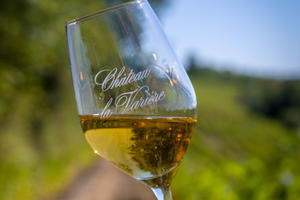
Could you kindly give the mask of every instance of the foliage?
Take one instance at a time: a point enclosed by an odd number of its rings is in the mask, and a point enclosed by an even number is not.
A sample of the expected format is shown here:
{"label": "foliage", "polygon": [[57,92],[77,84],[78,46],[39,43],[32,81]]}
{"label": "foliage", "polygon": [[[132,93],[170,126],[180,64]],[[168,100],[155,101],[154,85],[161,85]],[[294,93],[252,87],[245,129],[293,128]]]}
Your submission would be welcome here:
{"label": "foliage", "polygon": [[77,117],[73,93],[66,45],[64,24],[68,20],[94,12],[103,8],[104,1],[88,0],[83,2],[78,0],[45,0],[41,1],[31,0],[2,0],[0,4],[0,77],[1,81],[0,88],[0,123],[1,127],[0,142],[0,199],[34,199],[54,196],[58,190],[65,186],[74,174],[81,168],[93,160],[89,149],[82,136]]}
{"label": "foliage", "polygon": [[[64,25],[65,21],[103,8],[104,1],[89,0],[84,2],[77,0],[45,0],[41,1],[29,0],[0,1],[0,36],[2,40],[0,44],[0,94],[0,121],[1,125],[0,144],[0,200],[50,198],[66,185],[79,170],[95,160],[80,131],[72,89],[66,45]],[[274,89],[258,89],[259,95],[253,95],[247,84],[258,84],[253,88],[269,87],[260,80],[247,77],[240,77],[229,73],[222,74],[205,69],[193,76],[195,89],[198,95],[199,109],[199,121],[187,156],[174,183],[175,199],[300,199],[299,168],[299,133],[289,130],[278,121],[252,113],[239,100],[242,95],[241,90],[249,91],[247,99],[257,103],[248,106],[261,109],[269,105],[270,99],[280,99],[280,102],[289,102],[277,110],[278,116],[296,116],[291,121],[297,119],[297,114],[293,114],[299,107],[299,88],[298,83],[287,82],[283,84],[276,81]],[[153,0],[153,5],[169,1]]]}
{"label": "foliage", "polygon": [[203,78],[207,79],[211,79],[218,78],[231,83],[238,85],[241,91],[240,90],[239,98],[242,103],[253,112],[268,117],[279,120],[287,126],[291,128],[300,128],[300,80],[279,80],[263,78],[251,77],[244,75],[233,74],[233,73],[224,71],[222,72],[218,72],[210,69],[209,66],[206,66],[196,61],[198,60],[193,55],[189,57],[187,65],[189,74],[197,74]]}
{"label": "foliage", "polygon": [[[240,102],[241,88],[246,88],[247,82],[243,84],[237,84],[229,78],[226,80],[222,79],[228,75],[220,74],[214,77],[211,72],[209,76],[202,75],[200,70],[198,74],[192,75],[193,84],[197,93],[198,101],[198,123],[185,159],[175,178],[173,187],[176,199],[186,199],[190,200],[197,199],[228,199],[232,200],[237,199],[298,199],[300,186],[298,181],[300,177],[299,172],[300,168],[296,158],[300,156],[299,138],[296,132],[288,129],[278,121],[266,118],[253,113],[247,109],[244,104]],[[251,80],[256,82],[256,79]]]}
{"label": "foliage", "polygon": [[[0,102],[0,120],[1,126],[0,143],[0,199],[35,199],[39,197],[49,196],[63,186],[76,170],[91,161],[86,153],[87,148],[79,134],[79,126],[74,125],[76,121],[76,106],[69,103],[73,96],[71,88],[71,81],[68,69],[68,64],[64,28],[65,21],[78,15],[82,15],[101,7],[97,2],[87,1],[83,6],[79,1],[75,2],[70,0],[62,1],[45,0],[41,1],[29,1],[17,0],[15,1],[0,1],[0,35],[2,39],[0,46],[0,76],[1,80],[0,91],[1,95]],[[83,161],[79,164],[76,158]]]}
{"label": "foliage", "polygon": [[292,80],[287,81],[267,80],[262,80],[253,84],[249,83],[243,92],[242,97],[242,101],[253,111],[266,116],[277,119],[283,122],[290,127],[295,127],[300,126],[300,81]]}

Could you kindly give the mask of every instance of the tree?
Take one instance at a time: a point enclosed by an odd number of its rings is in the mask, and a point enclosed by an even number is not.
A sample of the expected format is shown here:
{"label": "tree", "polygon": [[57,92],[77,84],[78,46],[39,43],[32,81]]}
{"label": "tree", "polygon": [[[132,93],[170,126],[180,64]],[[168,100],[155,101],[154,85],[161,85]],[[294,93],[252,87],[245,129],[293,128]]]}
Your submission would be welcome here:
{"label": "tree", "polygon": [[[65,91],[72,89],[69,69],[69,65],[66,45],[64,23],[70,19],[100,10],[104,7],[122,1],[100,0],[102,1],[88,0],[83,2],[78,0],[67,0],[63,1],[55,0],[31,1],[17,0],[14,1],[4,0],[0,2],[0,35],[1,39],[0,48],[0,77],[1,81],[0,90],[1,95],[0,102],[0,122],[2,127],[13,125],[5,119],[12,119],[14,122],[18,117],[22,118],[22,123],[29,125],[29,130],[32,140],[39,151],[42,147],[43,124],[47,122],[47,118],[56,110],[61,99],[64,98]],[[156,8],[166,4],[167,0],[151,0]],[[18,108],[22,107],[22,111]],[[19,112],[22,112],[21,117]]]}

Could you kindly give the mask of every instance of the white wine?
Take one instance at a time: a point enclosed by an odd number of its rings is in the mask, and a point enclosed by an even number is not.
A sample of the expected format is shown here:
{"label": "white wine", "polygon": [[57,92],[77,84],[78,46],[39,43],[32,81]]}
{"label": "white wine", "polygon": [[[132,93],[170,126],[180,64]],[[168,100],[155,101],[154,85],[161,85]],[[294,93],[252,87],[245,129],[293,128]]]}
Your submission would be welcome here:
{"label": "white wine", "polygon": [[185,153],[191,138],[193,128],[196,122],[196,118],[180,117],[170,117],[123,115],[113,115],[108,118],[102,118],[97,115],[80,115],[81,126],[88,142],[95,152],[105,159],[111,162],[129,174],[151,186],[156,187],[163,185],[168,186],[175,173],[177,168]]}

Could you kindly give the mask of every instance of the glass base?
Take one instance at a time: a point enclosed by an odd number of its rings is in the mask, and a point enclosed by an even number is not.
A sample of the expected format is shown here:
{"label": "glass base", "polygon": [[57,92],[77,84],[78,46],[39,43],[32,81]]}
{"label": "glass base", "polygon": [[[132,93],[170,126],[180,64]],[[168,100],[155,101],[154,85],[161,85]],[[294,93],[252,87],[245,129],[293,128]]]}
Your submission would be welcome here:
{"label": "glass base", "polygon": [[165,187],[167,188],[162,187],[164,188],[151,188],[158,200],[172,200],[172,196],[171,189],[170,187]]}

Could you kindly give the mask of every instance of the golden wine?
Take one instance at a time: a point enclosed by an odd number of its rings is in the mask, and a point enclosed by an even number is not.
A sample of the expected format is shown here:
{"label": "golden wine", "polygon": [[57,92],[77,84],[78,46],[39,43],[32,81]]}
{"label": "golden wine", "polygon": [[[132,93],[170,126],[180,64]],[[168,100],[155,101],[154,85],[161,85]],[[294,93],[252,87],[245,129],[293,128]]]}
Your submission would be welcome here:
{"label": "golden wine", "polygon": [[143,181],[149,185],[156,187],[163,185],[168,185],[175,174],[177,168],[185,153],[191,138],[193,128],[196,122],[196,118],[178,117],[136,116],[137,115],[113,115],[108,118],[102,118],[98,115],[81,115],[80,120],[81,126],[88,142],[95,152],[105,159],[111,162],[126,172],[138,179]]}

